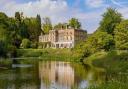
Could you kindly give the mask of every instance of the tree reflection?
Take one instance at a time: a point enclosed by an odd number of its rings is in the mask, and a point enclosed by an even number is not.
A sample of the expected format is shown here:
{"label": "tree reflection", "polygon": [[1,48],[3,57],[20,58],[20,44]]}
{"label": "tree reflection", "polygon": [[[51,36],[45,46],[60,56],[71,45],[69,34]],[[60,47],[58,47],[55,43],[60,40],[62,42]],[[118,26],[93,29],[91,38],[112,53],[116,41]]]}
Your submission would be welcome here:
{"label": "tree reflection", "polygon": [[87,88],[86,87],[92,84],[98,84],[102,83],[102,82],[104,78],[103,75],[104,77],[104,72],[101,70],[97,68],[94,68],[88,65],[79,63],[60,62],[56,61],[41,61],[39,64],[39,73],[40,71],[39,75],[41,80],[41,89],[52,89],[52,87],[59,89],[70,89],[75,86],[82,88],[81,87]]}

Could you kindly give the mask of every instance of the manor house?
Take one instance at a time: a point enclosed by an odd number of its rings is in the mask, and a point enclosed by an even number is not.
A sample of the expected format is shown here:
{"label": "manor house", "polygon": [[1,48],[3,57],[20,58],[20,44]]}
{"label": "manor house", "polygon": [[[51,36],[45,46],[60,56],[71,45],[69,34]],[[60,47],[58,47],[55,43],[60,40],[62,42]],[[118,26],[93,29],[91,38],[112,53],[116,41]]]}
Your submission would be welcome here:
{"label": "manor house", "polygon": [[41,34],[39,37],[39,42],[43,44],[44,44],[43,47],[44,48],[52,47],[53,48],[72,48],[78,43],[82,41],[86,41],[85,40],[87,36],[87,32],[85,30],[77,29],[69,28],[67,29],[54,30],[50,30],[49,33],[50,34],[44,34],[46,35]]}

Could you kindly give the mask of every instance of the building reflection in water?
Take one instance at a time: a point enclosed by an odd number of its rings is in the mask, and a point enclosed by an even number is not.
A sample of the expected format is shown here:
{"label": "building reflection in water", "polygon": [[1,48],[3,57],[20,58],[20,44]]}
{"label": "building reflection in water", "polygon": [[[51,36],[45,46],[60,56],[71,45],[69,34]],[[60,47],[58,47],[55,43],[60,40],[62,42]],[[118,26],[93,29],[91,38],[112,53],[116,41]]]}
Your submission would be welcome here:
{"label": "building reflection in water", "polygon": [[82,65],[78,63],[63,62],[53,61],[40,61],[39,64],[39,76],[41,84],[40,87],[41,85],[40,89],[71,89],[75,87],[80,88],[78,89],[83,89],[88,87],[88,86],[97,84],[101,84],[105,77],[104,74],[105,72],[98,68],[93,68],[88,65]]}
{"label": "building reflection in water", "polygon": [[4,71],[0,72],[0,89],[84,89],[89,86],[91,85],[100,84],[104,81],[105,77],[104,71],[100,68],[90,66],[85,64],[77,63],[66,62],[50,61],[40,61],[35,62],[29,62],[34,66],[24,68],[22,67],[9,69]]}
{"label": "building reflection in water", "polygon": [[39,63],[39,76],[41,80],[41,89],[71,89],[71,85],[72,87],[74,83],[74,71],[72,67],[71,68],[70,63],[66,62],[51,62],[53,61],[49,62],[43,62],[43,61]]}

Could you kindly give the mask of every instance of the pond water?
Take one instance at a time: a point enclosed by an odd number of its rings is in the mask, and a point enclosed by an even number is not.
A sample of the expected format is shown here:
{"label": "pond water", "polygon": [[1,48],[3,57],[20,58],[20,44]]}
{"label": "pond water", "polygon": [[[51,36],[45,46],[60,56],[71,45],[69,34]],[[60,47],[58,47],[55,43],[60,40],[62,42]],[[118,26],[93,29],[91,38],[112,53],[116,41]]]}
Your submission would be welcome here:
{"label": "pond water", "polygon": [[91,85],[96,85],[100,84],[104,81],[105,77],[105,72],[102,70],[103,69],[90,67],[90,66],[85,64],[72,62],[48,61],[37,61],[33,62],[29,61],[30,62],[23,62],[16,64],[12,64],[12,68],[6,69],[4,70],[0,70],[0,89],[73,89],[77,87],[79,89],[84,89],[90,86]]}

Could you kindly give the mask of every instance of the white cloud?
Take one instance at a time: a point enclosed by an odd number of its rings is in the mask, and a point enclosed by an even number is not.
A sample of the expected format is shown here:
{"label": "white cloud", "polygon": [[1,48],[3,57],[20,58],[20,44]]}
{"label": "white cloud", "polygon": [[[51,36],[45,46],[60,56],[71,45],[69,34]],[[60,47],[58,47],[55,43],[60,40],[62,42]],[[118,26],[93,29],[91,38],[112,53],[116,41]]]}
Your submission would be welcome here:
{"label": "white cloud", "polygon": [[[102,17],[100,16],[104,13],[106,6],[101,8],[96,9],[95,11],[91,8],[92,11],[81,11],[79,5],[71,8],[72,7],[68,6],[67,0],[38,0],[27,2],[21,3],[17,3],[16,0],[0,0],[0,11],[6,12],[5,13],[9,16],[14,16],[15,12],[17,11],[24,12],[24,15],[32,17],[38,15],[36,14],[40,14],[42,18],[47,16],[51,18],[53,24],[55,24],[59,22],[65,22],[71,18],[74,17],[78,18],[82,24],[83,29],[85,29],[90,33],[94,32],[97,28]],[[87,3],[86,4],[91,7],[99,7],[103,5],[104,4],[103,0],[86,0]],[[128,18],[128,7],[124,7],[126,8],[119,8],[119,12],[121,12],[125,18]],[[78,0],[74,0],[77,1],[78,3]]]}
{"label": "white cloud", "polygon": [[[98,27],[99,26],[99,22],[100,22],[102,18],[102,14],[104,13],[105,9],[106,8],[102,8],[102,9],[96,11],[92,11],[87,13],[83,12],[85,13],[78,13],[74,16],[79,19],[80,19],[80,20],[82,23],[83,28],[86,28],[90,34],[91,33],[94,32]],[[83,23],[84,23],[84,24],[83,25]]]}
{"label": "white cloud", "polygon": [[[12,1],[4,0],[3,0],[4,4],[3,6],[0,6],[0,10],[4,12],[8,15],[10,16],[14,16],[14,13],[17,11],[24,12],[24,15],[27,16],[37,16],[35,15],[40,14],[42,18],[46,16],[50,17],[54,25],[55,24],[59,22],[65,22],[71,18],[74,17],[78,18],[82,23],[83,30],[84,29],[88,30],[89,33],[93,32],[97,27],[98,25],[98,23],[101,17],[100,18],[101,11],[97,13],[97,11],[91,12],[82,12],[78,9],[80,8],[70,8],[67,3],[66,0],[43,0],[33,1],[25,3],[17,3],[13,0]],[[2,7],[4,8],[1,8]]]}
{"label": "white cloud", "polygon": [[119,3],[119,0],[118,1],[114,0],[111,0],[112,3],[118,6],[118,11],[122,14],[125,19],[128,19],[128,7],[124,4],[127,4],[128,2],[127,0],[126,2],[120,1]]}
{"label": "white cloud", "polygon": [[104,4],[104,0],[85,0],[85,4],[91,7],[97,8],[98,7],[102,6]]}
{"label": "white cloud", "polygon": [[123,7],[125,8],[120,8],[118,9],[121,14],[122,14],[125,19],[128,19],[128,7]]}
{"label": "white cloud", "polygon": [[[2,11],[6,13],[6,14],[10,16],[14,16],[14,13],[17,11],[24,12],[24,15],[27,16],[37,16],[35,15],[40,14],[42,18],[43,17],[47,16],[52,17],[50,18],[54,20],[56,18],[56,21],[58,21],[57,19],[59,19],[59,17],[66,16],[65,12],[66,14],[68,11],[68,6],[66,1],[64,0],[38,0],[25,3],[17,3],[13,0],[14,1],[3,0],[5,4],[4,5],[0,6],[0,11]],[[7,1],[9,2],[7,2],[5,3],[5,1]],[[1,0],[0,2],[2,3]]]}
{"label": "white cloud", "polygon": [[125,7],[123,5],[114,0],[111,0],[112,3],[120,7]]}

